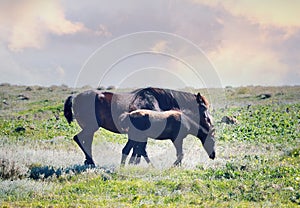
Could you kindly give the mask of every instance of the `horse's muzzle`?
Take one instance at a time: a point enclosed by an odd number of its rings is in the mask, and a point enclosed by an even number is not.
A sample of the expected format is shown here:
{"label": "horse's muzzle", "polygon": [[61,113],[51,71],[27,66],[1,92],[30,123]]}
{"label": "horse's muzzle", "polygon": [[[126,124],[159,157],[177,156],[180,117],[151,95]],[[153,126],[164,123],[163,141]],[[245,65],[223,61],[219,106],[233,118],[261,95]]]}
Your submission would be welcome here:
{"label": "horse's muzzle", "polygon": [[209,158],[214,160],[216,155],[215,151],[213,152],[209,155]]}

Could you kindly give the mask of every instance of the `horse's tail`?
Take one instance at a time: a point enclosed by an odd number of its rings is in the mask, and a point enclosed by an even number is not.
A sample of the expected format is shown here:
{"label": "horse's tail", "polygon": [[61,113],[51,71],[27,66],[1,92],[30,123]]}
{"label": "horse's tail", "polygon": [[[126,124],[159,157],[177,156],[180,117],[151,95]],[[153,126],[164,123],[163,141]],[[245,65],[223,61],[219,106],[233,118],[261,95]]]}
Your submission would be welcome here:
{"label": "horse's tail", "polygon": [[72,105],[73,96],[69,96],[66,100],[64,104],[64,115],[67,120],[69,124],[73,121]]}

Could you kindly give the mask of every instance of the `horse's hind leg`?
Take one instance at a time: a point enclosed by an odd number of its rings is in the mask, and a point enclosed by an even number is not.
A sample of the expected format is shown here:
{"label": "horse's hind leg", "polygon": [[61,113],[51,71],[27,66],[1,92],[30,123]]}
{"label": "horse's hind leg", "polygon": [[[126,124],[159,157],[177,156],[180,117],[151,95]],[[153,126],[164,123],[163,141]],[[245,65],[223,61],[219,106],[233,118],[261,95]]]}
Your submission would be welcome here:
{"label": "horse's hind leg", "polygon": [[95,131],[84,129],[80,132],[80,133],[74,136],[74,140],[79,146],[84,153],[86,159],[84,163],[86,165],[91,165],[93,168],[95,165],[95,164],[92,157],[92,144],[94,133]]}
{"label": "horse's hind leg", "polygon": [[86,158],[85,163],[87,165],[95,166],[94,162],[92,158],[92,144],[94,133],[94,132],[98,130],[100,126],[100,120],[97,119],[96,111],[98,114],[99,108],[96,109],[97,94],[93,91],[86,91],[86,92],[78,94],[73,100],[73,108],[74,116],[82,130],[82,131],[75,136],[74,137],[75,142],[76,142],[84,153]]}

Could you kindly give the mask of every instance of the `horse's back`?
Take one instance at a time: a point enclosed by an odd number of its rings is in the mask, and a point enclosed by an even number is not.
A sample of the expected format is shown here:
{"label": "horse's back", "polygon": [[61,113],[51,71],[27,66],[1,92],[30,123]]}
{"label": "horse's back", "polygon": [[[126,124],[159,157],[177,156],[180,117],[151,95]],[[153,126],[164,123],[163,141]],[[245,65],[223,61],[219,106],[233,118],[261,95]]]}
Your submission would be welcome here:
{"label": "horse's back", "polygon": [[180,117],[182,113],[180,111],[176,110],[161,111],[157,111],[145,109],[140,109],[133,111],[129,113],[129,116],[133,118],[145,117],[149,117],[151,119],[163,120],[166,119],[173,117],[175,118],[179,118]]}

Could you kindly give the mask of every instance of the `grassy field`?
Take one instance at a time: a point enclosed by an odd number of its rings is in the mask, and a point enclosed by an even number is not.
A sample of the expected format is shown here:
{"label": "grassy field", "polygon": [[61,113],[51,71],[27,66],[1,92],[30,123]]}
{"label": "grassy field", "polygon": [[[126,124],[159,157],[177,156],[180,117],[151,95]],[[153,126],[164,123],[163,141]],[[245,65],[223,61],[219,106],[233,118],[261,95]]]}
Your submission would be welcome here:
{"label": "grassy field", "polygon": [[[184,141],[185,156],[182,167],[172,168],[172,163],[175,159],[175,150],[170,141],[159,141],[149,140],[148,151],[150,159],[153,161],[155,168],[150,167],[144,162],[139,166],[127,166],[119,168],[122,147],[126,142],[126,135],[117,135],[101,129],[96,133],[93,145],[93,152],[97,167],[92,169],[83,166],[84,156],[72,138],[80,129],[75,122],[69,126],[63,116],[63,102],[67,96],[85,89],[71,89],[65,86],[40,87],[36,86],[12,86],[8,84],[1,84],[0,90],[0,207],[299,207],[300,201],[300,87],[254,87],[226,88],[221,92],[216,89],[202,90],[213,101],[212,111],[217,131],[217,160],[209,160],[201,145],[200,141],[190,135]],[[237,123],[228,125],[219,121],[225,116],[235,118]],[[216,96],[219,92],[223,96]]]}

